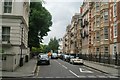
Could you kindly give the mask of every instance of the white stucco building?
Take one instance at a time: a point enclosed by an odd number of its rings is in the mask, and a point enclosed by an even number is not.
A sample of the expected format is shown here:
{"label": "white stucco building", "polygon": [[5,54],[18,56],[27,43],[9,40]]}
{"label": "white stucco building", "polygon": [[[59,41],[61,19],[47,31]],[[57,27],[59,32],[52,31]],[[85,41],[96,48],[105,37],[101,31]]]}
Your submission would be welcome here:
{"label": "white stucco building", "polygon": [[[5,70],[10,71],[14,71],[19,65],[21,55],[22,53],[22,56],[25,63],[25,59],[26,61],[28,56],[29,56],[28,39],[28,34],[29,28],[28,24],[29,18],[29,4],[28,0],[21,0],[21,2],[18,2],[18,0],[1,0],[2,2],[0,2],[0,22],[1,20],[0,25],[0,37],[2,37],[1,41],[2,43],[2,69]],[[3,2],[5,1],[6,1],[8,2]],[[21,46],[22,43],[22,48]],[[26,56],[27,54],[27,57]]]}

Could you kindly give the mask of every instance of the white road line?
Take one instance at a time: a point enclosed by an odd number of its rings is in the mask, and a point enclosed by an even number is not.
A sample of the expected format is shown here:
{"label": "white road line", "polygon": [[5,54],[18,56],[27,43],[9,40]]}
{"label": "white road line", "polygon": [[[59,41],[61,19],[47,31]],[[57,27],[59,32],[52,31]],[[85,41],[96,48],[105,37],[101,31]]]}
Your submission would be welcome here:
{"label": "white road line", "polygon": [[82,66],[90,70],[100,73],[103,73],[99,71],[85,66]]}
{"label": "white road line", "polygon": [[82,68],[79,68],[79,71],[83,73],[94,73],[92,71],[88,71],[88,70],[83,71]]}
{"label": "white road line", "polygon": [[96,78],[96,76],[94,76],[90,75],[92,76],[88,76],[86,77],[92,78]]}
{"label": "white road line", "polygon": [[43,77],[46,78],[55,78],[53,77]]}
{"label": "white road line", "polygon": [[70,70],[68,71],[74,75],[79,78],[79,76],[72,71]]}
{"label": "white road line", "polygon": [[68,68],[60,63],[61,62],[55,61],[59,64],[63,66],[61,67],[64,67],[65,69],[69,69]]}
{"label": "white road line", "polygon": [[62,67],[65,67],[63,68],[68,69],[66,66],[62,65]]}
{"label": "white road line", "polygon": [[107,78],[107,76],[102,76],[98,75],[99,78]]}
{"label": "white road line", "polygon": [[56,62],[61,65],[61,63],[55,60],[55,62]]}
{"label": "white road line", "polygon": [[111,76],[107,76],[110,78],[117,78],[119,77]]}
{"label": "white road line", "polygon": [[87,76],[79,76],[79,78],[87,78]]}
{"label": "white road line", "polygon": [[62,65],[62,64],[58,62],[58,64]]}

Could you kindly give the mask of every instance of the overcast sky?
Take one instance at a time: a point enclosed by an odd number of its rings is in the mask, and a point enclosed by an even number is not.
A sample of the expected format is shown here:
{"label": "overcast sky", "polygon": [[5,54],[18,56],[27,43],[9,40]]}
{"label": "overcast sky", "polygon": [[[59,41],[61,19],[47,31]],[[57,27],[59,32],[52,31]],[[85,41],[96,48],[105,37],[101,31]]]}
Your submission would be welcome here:
{"label": "overcast sky", "polygon": [[74,2],[72,2],[76,0],[72,0],[71,2],[71,0],[68,2],[67,0],[67,2],[60,0],[60,1],[58,0],[59,2],[52,1],[48,0],[50,1],[45,0],[45,4],[42,5],[45,6],[46,9],[51,13],[52,17],[52,21],[53,23],[51,27],[50,26],[50,30],[52,31],[48,32],[48,36],[45,36],[43,42],[43,43],[48,44],[48,43],[50,39],[50,38],[55,37],[58,39],[58,38],[62,38],[64,35],[66,30],[66,26],[71,23],[71,19],[72,17],[75,13],[79,13],[80,11],[80,7],[82,3],[82,2],[81,0]]}

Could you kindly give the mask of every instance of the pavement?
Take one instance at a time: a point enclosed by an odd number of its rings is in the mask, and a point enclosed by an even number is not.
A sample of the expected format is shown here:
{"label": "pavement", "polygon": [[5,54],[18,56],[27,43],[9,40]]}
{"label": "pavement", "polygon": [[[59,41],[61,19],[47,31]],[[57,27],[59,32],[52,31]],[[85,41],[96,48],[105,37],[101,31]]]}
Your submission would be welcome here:
{"label": "pavement", "polygon": [[88,61],[84,60],[84,65],[91,68],[95,69],[104,73],[113,75],[114,76],[120,77],[119,73],[120,67],[113,65],[101,63],[90,61]]}
{"label": "pavement", "polygon": [[37,66],[36,65],[36,61],[38,60],[34,59],[31,59],[21,67],[18,67],[14,72],[2,71],[2,76],[3,78],[7,78],[8,76],[8,78],[17,77],[30,77],[34,76],[35,71]]}

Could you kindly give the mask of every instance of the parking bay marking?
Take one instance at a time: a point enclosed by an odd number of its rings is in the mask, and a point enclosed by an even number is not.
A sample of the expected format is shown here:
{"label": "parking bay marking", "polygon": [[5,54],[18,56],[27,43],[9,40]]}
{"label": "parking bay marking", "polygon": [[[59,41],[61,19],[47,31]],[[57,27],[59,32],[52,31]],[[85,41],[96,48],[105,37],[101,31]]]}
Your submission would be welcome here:
{"label": "parking bay marking", "polygon": [[81,68],[79,68],[79,71],[83,73],[93,73],[93,72],[88,70],[84,70]]}

